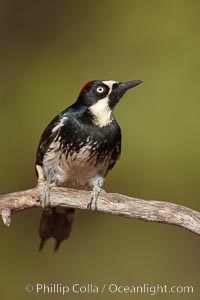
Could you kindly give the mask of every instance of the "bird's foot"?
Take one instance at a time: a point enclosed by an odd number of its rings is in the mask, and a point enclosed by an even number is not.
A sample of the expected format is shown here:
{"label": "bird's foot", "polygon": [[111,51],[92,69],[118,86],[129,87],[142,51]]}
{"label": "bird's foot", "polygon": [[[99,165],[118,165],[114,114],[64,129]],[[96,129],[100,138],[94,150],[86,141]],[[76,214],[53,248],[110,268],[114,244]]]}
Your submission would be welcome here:
{"label": "bird's foot", "polygon": [[96,203],[97,199],[94,199],[93,196],[92,196],[90,201],[87,206],[87,210],[88,209],[92,211],[96,211],[97,208]]}
{"label": "bird's foot", "polygon": [[43,209],[47,209],[50,204],[50,188],[54,186],[55,186],[55,184],[50,182],[50,180],[49,182],[48,180],[44,182],[43,188],[42,192],[40,196],[40,202],[41,206]]}
{"label": "bird's foot", "polygon": [[87,207],[89,210],[96,211],[97,209],[97,199],[99,194],[102,190],[99,186],[95,186],[93,189],[90,201],[87,206]]}
{"label": "bird's foot", "polygon": [[97,210],[97,199],[99,194],[102,190],[103,185],[104,181],[104,179],[100,172],[95,177],[90,180],[90,185],[94,187],[93,188],[90,201],[87,206],[87,208],[93,211]]}

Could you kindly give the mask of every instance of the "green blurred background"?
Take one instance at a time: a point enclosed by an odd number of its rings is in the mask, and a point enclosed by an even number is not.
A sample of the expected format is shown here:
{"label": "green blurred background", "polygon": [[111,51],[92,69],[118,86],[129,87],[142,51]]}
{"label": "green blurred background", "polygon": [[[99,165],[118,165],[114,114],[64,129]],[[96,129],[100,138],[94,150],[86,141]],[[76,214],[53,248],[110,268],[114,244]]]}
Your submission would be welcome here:
{"label": "green blurred background", "polygon": [[[105,190],[147,199],[164,200],[182,204],[198,210],[199,206],[200,152],[200,93],[199,89],[200,69],[200,1],[173,0],[163,1],[159,0],[91,1],[49,1],[1,0],[0,5],[0,120],[1,136],[0,159],[0,194],[33,187],[36,183],[34,164],[36,148],[43,129],[52,118],[75,100],[82,85],[92,79],[107,79],[122,80],[143,79],[144,84],[127,93],[117,108],[115,114],[123,132],[123,148],[121,159],[106,180]],[[13,215],[11,227],[7,229],[1,222],[1,249],[0,253],[1,263],[0,299],[61,299],[62,295],[38,295],[34,293],[27,294],[24,290],[25,284],[46,283],[93,283],[99,285],[106,283],[115,283],[127,285],[145,284],[194,285],[194,295],[170,295],[170,299],[199,299],[200,291],[199,271],[200,247],[200,238],[180,228],[161,224],[153,224],[97,213],[77,211],[72,234],[69,240],[63,243],[58,253],[53,253],[53,241],[49,240],[43,252],[38,252],[39,238],[37,233],[41,210],[34,209]],[[68,298],[122,299],[125,295],[112,294],[69,294]],[[150,299],[150,295],[129,295],[125,298],[138,299]],[[158,295],[159,298],[169,299],[169,295]]]}

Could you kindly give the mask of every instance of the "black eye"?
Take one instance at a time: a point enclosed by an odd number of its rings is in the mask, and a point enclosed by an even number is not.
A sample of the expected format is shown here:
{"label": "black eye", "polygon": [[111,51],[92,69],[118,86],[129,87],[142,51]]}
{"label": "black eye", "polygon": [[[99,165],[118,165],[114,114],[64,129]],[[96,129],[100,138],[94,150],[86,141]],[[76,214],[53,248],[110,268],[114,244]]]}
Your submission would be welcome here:
{"label": "black eye", "polygon": [[105,92],[105,87],[103,86],[99,86],[96,88],[96,92],[99,94],[101,94]]}

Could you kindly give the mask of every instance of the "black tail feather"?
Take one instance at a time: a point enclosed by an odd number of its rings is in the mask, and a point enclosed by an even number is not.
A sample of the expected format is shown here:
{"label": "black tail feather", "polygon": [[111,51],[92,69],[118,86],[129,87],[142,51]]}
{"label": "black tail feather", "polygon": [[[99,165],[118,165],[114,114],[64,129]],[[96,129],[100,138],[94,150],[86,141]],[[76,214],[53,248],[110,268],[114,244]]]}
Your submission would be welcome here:
{"label": "black tail feather", "polygon": [[39,230],[39,234],[41,238],[40,247],[39,245],[39,250],[40,252],[43,248],[47,240],[51,237],[55,238],[56,241],[54,250],[57,251],[62,241],[67,239],[69,237],[71,230],[73,222],[74,216],[74,212],[75,210],[71,208],[62,208],[58,207],[53,209],[43,210],[43,211],[40,223]]}
{"label": "black tail feather", "polygon": [[47,239],[41,238],[41,241],[39,246],[39,250],[40,252],[43,248],[45,244]]}

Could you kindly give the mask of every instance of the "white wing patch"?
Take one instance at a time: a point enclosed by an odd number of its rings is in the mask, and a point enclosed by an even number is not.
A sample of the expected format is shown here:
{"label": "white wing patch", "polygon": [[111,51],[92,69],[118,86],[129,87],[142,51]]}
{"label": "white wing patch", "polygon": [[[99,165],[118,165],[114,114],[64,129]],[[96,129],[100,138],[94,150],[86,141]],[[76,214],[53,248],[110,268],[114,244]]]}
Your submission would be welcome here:
{"label": "white wing patch", "polygon": [[52,129],[52,132],[54,132],[61,128],[63,126],[64,126],[67,120],[67,117],[62,117],[62,118],[58,124]]}

